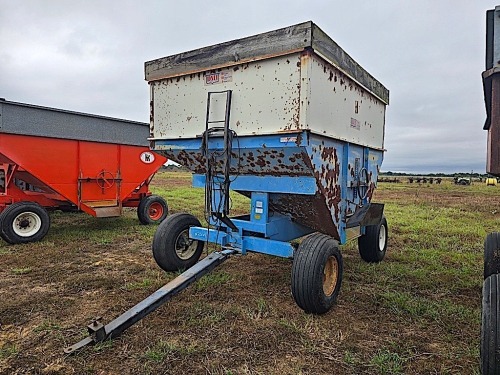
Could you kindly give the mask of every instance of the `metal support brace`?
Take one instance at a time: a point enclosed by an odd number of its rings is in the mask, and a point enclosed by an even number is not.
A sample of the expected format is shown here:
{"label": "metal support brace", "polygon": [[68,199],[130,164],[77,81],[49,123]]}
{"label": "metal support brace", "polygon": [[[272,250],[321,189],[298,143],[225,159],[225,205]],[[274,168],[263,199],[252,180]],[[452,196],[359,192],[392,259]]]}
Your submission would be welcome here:
{"label": "metal support brace", "polygon": [[66,354],[70,354],[80,349],[89,344],[93,344],[117,337],[124,331],[163,304],[167,302],[174,296],[211,271],[226,260],[231,255],[236,252],[232,250],[226,250],[219,252],[214,252],[181,274],[148,297],[106,325],[101,324],[99,317],[88,326],[89,336],[77,343],[63,350]]}

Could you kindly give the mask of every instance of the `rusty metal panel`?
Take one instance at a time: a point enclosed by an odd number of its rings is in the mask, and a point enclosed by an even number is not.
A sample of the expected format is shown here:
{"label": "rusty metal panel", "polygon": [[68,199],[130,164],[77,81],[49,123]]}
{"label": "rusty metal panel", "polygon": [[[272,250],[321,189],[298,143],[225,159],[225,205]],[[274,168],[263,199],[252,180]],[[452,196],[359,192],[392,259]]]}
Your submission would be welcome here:
{"label": "rusty metal panel", "polygon": [[[229,69],[207,71],[163,80],[150,83],[152,102],[152,134],[155,139],[172,138],[193,138],[199,136],[205,129],[208,92],[215,92],[232,89],[230,127],[239,135],[267,134],[286,130],[299,128],[300,53],[236,66]],[[210,118],[221,118],[222,109],[215,103]]]}
{"label": "rusty metal panel", "polygon": [[311,46],[314,51],[328,61],[334,66],[341,70],[386,104],[389,104],[389,90],[363,68],[334,41],[316,25],[314,23],[312,27],[313,29],[312,44]]}
{"label": "rusty metal panel", "polygon": [[[298,184],[292,185],[295,190],[285,189],[270,193],[270,207],[276,212],[290,216],[296,222],[320,232],[329,234],[338,240],[342,240],[341,232],[347,223],[347,217],[354,215],[359,208],[371,201],[376,184],[379,170],[383,159],[383,151],[349,143],[321,135],[313,134],[306,130],[301,133],[289,133],[281,135],[264,135],[241,137],[238,141],[233,140],[233,152],[230,170],[233,182],[232,189],[249,196],[248,185],[238,185],[237,180],[243,176],[279,178],[285,176],[292,178],[314,177],[316,185],[314,191],[306,190]],[[198,139],[176,139],[157,141],[154,150],[185,166],[197,174],[205,174],[205,158],[200,147],[202,140]],[[222,137],[210,139],[209,153],[223,149]],[[220,171],[222,167],[222,162],[216,167]]]}
{"label": "rusty metal panel", "polygon": [[495,9],[487,11],[486,22],[486,70],[492,69],[492,68],[500,66],[500,6],[496,6]]}
{"label": "rusty metal panel", "polygon": [[307,99],[300,99],[302,103],[300,117],[306,128],[316,133],[330,137],[378,149],[383,149],[384,145],[385,111],[385,103],[362,87],[358,83],[331,64],[313,53],[307,53],[302,56],[302,66],[309,66],[309,72],[307,82],[308,89]]}
{"label": "rusty metal panel", "polygon": [[[276,182],[283,176],[297,179],[314,177],[316,185],[313,192],[300,188],[301,184],[295,184],[292,190],[270,192],[269,203],[271,209],[308,228],[331,235],[342,243],[346,241],[347,218],[352,216],[371,201],[383,158],[385,107],[388,103],[388,91],[353,60],[325,34],[311,24],[313,42],[301,50],[282,51],[277,55],[261,55],[256,61],[228,62],[227,66],[207,66],[206,56],[201,50],[189,52],[190,60],[199,62],[198,71],[192,72],[192,65],[182,67],[187,61],[184,56],[164,58],[163,73],[173,75],[157,79],[148,79],[151,89],[151,148],[199,174],[206,173],[205,155],[216,155],[228,147],[219,133],[203,139],[201,135],[205,130],[208,112],[209,121],[223,120],[226,101],[222,99],[208,102],[209,93],[231,91],[231,105],[229,127],[234,134],[229,172],[234,184],[232,188],[243,194],[248,194],[247,186],[238,188],[237,178],[243,176],[257,179],[263,177]],[[223,159],[219,158],[212,165],[216,173],[222,173]],[[230,46],[244,45],[239,41],[224,45],[225,53],[231,50]],[[272,182],[258,188],[268,191]],[[360,232],[353,229],[350,235],[357,236]]]}
{"label": "rusty metal panel", "polygon": [[146,62],[145,67],[145,78],[149,82],[211,70],[229,69],[240,64],[253,62],[291,54],[307,50],[313,50],[324,57],[331,63],[343,71],[384,102],[389,104],[389,92],[385,87],[364,69],[336,43],[313,22],[310,21],[260,34],[173,55]]}
{"label": "rusty metal panel", "polygon": [[[239,136],[271,134],[300,130],[308,130],[321,135],[378,149],[383,149],[384,139],[385,103],[367,91],[355,81],[338,69],[312,52],[307,51],[219,70],[203,72],[151,82],[152,113],[151,130],[153,139],[190,138],[199,137],[205,129],[208,93],[228,90],[232,90],[232,97],[230,127]],[[210,108],[210,119],[222,119],[226,102],[214,100]]]}
{"label": "rusty metal panel", "polygon": [[500,72],[486,78],[486,82],[485,89],[488,88],[488,92],[485,91],[485,98],[489,97],[488,115],[488,119],[489,125],[487,129],[488,131],[487,150],[488,148],[487,157],[487,161],[486,172],[496,176],[500,176]]}

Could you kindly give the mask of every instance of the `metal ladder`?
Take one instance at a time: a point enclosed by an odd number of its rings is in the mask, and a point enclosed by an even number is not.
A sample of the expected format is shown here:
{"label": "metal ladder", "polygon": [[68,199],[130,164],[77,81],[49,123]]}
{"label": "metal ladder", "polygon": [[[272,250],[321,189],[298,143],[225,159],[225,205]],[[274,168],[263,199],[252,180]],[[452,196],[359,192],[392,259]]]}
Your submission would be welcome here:
{"label": "metal ladder", "polygon": [[[219,220],[232,229],[237,230],[236,226],[232,222],[228,216],[230,209],[230,195],[229,195],[231,180],[230,180],[232,141],[234,132],[229,128],[231,107],[232,90],[224,90],[226,91],[208,92],[206,115],[206,127],[203,136],[203,153],[205,157],[205,171],[206,175],[205,194],[205,206],[208,216]],[[209,137],[219,135],[223,133],[223,144],[224,148],[222,153],[214,152],[210,153],[209,148]],[[217,111],[213,106],[214,100],[213,96],[218,96],[223,98],[225,111],[223,119],[212,119],[211,114]],[[213,192],[219,193],[221,206],[214,208]],[[222,160],[222,166],[221,171],[217,169],[219,160]],[[222,174],[223,178],[220,182],[219,174]],[[223,126],[214,126],[217,124],[223,124]],[[217,97],[214,102],[218,102]]]}

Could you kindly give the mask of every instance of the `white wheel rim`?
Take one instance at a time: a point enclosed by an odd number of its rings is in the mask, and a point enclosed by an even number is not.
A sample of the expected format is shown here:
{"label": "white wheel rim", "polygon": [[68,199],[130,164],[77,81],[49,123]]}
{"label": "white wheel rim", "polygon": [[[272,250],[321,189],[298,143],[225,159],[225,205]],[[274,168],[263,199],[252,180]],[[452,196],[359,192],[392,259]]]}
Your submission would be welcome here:
{"label": "white wheel rim", "polygon": [[383,251],[385,247],[387,235],[386,237],[386,229],[385,225],[381,225],[380,227],[379,236],[379,251]]}
{"label": "white wheel rim", "polygon": [[196,253],[197,247],[197,241],[191,240],[189,237],[189,230],[185,230],[179,234],[175,242],[175,250],[178,257],[182,260],[188,260]]}
{"label": "white wheel rim", "polygon": [[30,237],[36,234],[40,229],[42,225],[42,221],[39,215],[33,212],[24,212],[15,217],[12,226],[13,226],[13,230],[15,234],[21,237]]}

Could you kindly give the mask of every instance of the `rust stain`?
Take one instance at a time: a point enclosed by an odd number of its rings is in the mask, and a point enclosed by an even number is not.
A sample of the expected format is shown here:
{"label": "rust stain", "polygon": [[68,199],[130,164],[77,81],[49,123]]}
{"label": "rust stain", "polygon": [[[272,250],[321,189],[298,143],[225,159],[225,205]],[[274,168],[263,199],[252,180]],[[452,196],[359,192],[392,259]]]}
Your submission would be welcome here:
{"label": "rust stain", "polygon": [[318,194],[313,196],[309,196],[290,194],[274,194],[271,200],[270,205],[271,209],[281,213],[290,215],[295,221],[313,229],[330,235],[340,241],[340,237],[336,225],[331,219],[331,214],[322,196]]}

